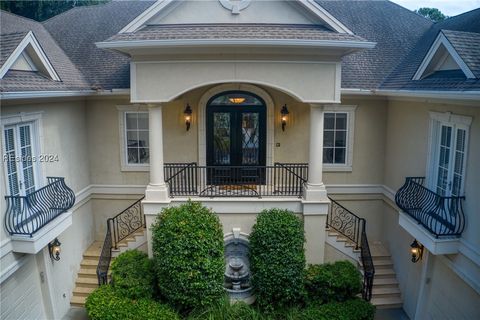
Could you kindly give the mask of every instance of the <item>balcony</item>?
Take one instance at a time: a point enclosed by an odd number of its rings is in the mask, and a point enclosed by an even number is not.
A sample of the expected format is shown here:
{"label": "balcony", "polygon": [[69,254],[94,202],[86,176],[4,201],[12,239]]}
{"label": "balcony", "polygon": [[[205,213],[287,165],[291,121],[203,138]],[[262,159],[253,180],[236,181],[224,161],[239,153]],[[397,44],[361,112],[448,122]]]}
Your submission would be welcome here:
{"label": "balcony", "polygon": [[399,224],[403,227],[414,237],[421,241],[433,254],[443,254],[456,253],[458,250],[458,239],[461,235],[465,227],[465,217],[462,204],[465,197],[449,197],[441,196],[423,186],[426,178],[422,177],[407,177],[405,183],[398,191],[395,196],[396,205],[404,212],[400,212]]}
{"label": "balcony", "polygon": [[25,196],[6,196],[5,228],[12,237],[14,251],[28,253],[35,253],[55,237],[71,225],[71,213],[62,215],[74,206],[75,200],[75,194],[65,183],[64,178],[52,177],[47,178],[48,183],[47,185]]}
{"label": "balcony", "polygon": [[254,197],[258,198],[269,197],[290,197],[301,198],[303,193],[303,188],[308,176],[308,164],[276,163],[272,166],[199,166],[195,163],[169,163],[164,165],[165,180],[169,185],[170,197],[205,197],[209,198],[220,197]]}

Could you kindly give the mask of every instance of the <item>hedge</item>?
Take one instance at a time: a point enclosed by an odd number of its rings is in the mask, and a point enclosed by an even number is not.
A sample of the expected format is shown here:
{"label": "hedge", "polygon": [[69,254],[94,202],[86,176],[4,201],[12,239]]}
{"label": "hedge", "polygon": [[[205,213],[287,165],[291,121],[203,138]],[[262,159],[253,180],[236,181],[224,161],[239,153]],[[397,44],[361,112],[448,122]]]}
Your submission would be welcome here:
{"label": "hedge", "polygon": [[305,287],[307,294],[307,300],[311,303],[321,303],[345,301],[354,297],[361,292],[362,286],[362,278],[360,273],[354,265],[348,261],[336,261],[338,262],[319,265],[310,265],[307,270],[305,278]]}
{"label": "hedge", "polygon": [[129,250],[121,254],[112,262],[112,281],[116,291],[121,295],[132,299],[147,298],[152,298],[154,294],[154,288],[155,278],[153,266],[153,261],[148,258],[147,254],[136,250]]}
{"label": "hedge", "polygon": [[224,320],[262,320],[266,318],[262,316],[258,310],[251,306],[243,302],[236,302],[231,305],[229,298],[225,297],[226,298],[221,299],[207,308],[195,310],[189,315],[188,320],[215,320],[219,319]]}
{"label": "hedge", "polygon": [[150,299],[145,299],[133,300],[119,295],[111,285],[104,285],[97,289],[88,296],[85,304],[89,318],[92,320],[116,320],[120,319],[137,320],[180,320],[180,317],[169,307],[156,302]]}
{"label": "hedge", "polygon": [[301,320],[373,320],[375,313],[375,307],[370,303],[358,298],[353,299],[342,302],[336,302],[324,304],[323,305],[311,306],[301,311],[297,317],[292,317]]}
{"label": "hedge", "polygon": [[298,303],[302,298],[304,291],[303,285],[305,264],[304,243],[304,232],[302,220],[296,216],[290,210],[272,209],[260,213],[250,235],[250,259],[252,275],[252,283],[254,287],[258,305],[263,309],[267,309],[271,311]]}
{"label": "hedge", "polygon": [[154,260],[160,293],[170,304],[183,311],[189,310],[198,307],[206,306],[219,299],[224,293],[223,285],[224,279],[224,248],[222,227],[217,216],[199,203],[189,201],[189,202],[178,207],[170,207],[163,209],[152,226],[152,232]]}

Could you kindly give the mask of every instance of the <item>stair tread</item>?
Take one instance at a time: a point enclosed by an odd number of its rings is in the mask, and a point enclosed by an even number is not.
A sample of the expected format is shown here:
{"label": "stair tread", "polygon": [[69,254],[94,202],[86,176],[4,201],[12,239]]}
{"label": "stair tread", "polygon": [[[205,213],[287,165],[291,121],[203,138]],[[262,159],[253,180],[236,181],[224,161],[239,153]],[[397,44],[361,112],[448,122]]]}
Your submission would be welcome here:
{"label": "stair tread", "polygon": [[86,297],[84,296],[72,296],[71,301],[70,300],[71,304],[77,303],[75,304],[83,304],[85,303]]}
{"label": "stair tread", "polygon": [[401,298],[399,297],[372,297],[371,302],[374,305],[381,305],[402,304],[403,302]]}
{"label": "stair tread", "polygon": [[394,277],[390,277],[392,278],[374,278],[373,286],[374,285],[381,285],[394,284],[398,284],[398,280]]}
{"label": "stair tread", "polygon": [[373,288],[372,290],[372,294],[375,295],[394,294],[400,294],[400,288],[399,290],[398,286],[392,286],[390,287],[381,287]]}
{"label": "stair tread", "polygon": [[80,292],[80,294],[84,293],[83,294],[87,293],[88,294],[94,291],[96,288],[91,287],[87,287],[77,286],[73,291],[73,293],[74,297],[76,293],[79,294]]}
{"label": "stair tread", "polygon": [[379,269],[375,269],[375,275],[395,275],[395,271],[391,268],[377,268]]}
{"label": "stair tread", "polygon": [[95,278],[83,277],[81,276],[77,278],[76,282],[77,286],[79,284],[98,284],[98,280],[95,276]]}

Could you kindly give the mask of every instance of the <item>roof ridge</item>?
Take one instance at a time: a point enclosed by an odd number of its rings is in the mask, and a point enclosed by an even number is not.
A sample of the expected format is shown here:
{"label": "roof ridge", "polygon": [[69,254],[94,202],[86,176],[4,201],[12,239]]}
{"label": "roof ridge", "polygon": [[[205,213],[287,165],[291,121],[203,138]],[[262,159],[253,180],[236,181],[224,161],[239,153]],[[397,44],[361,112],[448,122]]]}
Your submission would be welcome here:
{"label": "roof ridge", "polygon": [[[69,9],[65,11],[51,17],[41,22],[43,24],[47,23],[56,18],[64,15],[68,13],[70,13],[76,9],[81,9],[81,10],[85,9],[89,9],[96,8],[103,6],[106,6],[119,1],[110,1],[104,3],[94,4],[82,6],[76,6]],[[131,1],[133,0],[129,0]]]}
{"label": "roof ridge", "polygon": [[42,25],[42,23],[31,18],[30,18],[13,13],[2,9],[0,9],[0,13],[3,14],[5,13],[15,17],[18,18],[29,21],[33,22],[37,24]]}
{"label": "roof ridge", "polygon": [[[435,23],[433,21],[427,18],[426,17],[419,14],[414,11],[402,6],[402,5],[399,4],[390,0],[386,0],[386,2],[390,2],[389,3],[401,8],[402,9],[407,11],[413,14],[414,14],[420,18],[421,18],[427,22],[430,22],[433,26]],[[378,1],[376,0],[371,0],[374,1]]]}

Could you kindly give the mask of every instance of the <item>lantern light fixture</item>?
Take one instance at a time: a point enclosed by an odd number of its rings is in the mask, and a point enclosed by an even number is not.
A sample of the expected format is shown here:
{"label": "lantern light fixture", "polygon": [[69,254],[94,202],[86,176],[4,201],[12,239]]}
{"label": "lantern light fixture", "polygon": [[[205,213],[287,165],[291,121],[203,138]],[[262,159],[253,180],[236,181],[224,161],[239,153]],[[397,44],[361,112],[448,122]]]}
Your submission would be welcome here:
{"label": "lantern light fixture", "polygon": [[243,104],[241,103],[245,102],[246,98],[242,97],[230,97],[229,100],[231,103],[236,104]]}
{"label": "lantern light fixture", "polygon": [[286,104],[282,107],[281,112],[281,117],[282,131],[285,131],[285,129],[287,122],[289,112]]}
{"label": "lantern light fixture", "polygon": [[186,127],[186,131],[189,131],[191,124],[192,114],[192,110],[189,104],[187,104],[184,111],[184,115]]}
{"label": "lantern light fixture", "polygon": [[410,246],[411,248],[411,260],[414,264],[415,263],[422,259],[424,248],[424,246],[423,245],[418,243],[416,239],[414,239],[414,240]]}
{"label": "lantern light fixture", "polygon": [[55,238],[53,241],[48,244],[48,248],[50,256],[52,260],[59,261],[60,259],[61,248],[61,244],[58,239],[59,238]]}

